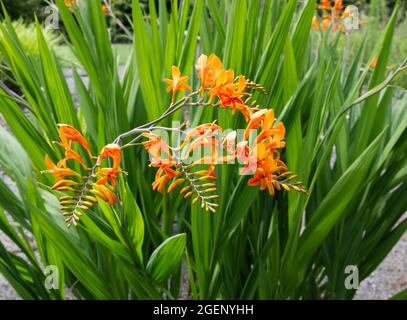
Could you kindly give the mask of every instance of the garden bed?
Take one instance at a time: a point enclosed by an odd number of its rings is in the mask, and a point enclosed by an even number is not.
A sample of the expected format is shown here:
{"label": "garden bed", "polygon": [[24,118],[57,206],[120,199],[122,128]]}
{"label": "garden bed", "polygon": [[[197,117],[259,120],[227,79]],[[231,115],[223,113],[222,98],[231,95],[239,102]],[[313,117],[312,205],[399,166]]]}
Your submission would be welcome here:
{"label": "garden bed", "polygon": [[[147,4],[134,0],[127,26],[120,23],[110,1],[56,1],[64,31],[58,37],[36,25],[4,19],[0,24],[2,77],[0,96],[0,166],[5,174],[0,175],[0,230],[10,238],[0,242],[0,271],[22,299],[32,300],[65,299],[190,299],[203,300],[226,299],[382,299],[407,297],[406,283],[407,177],[407,97],[404,7],[398,2],[384,15],[385,1],[377,0],[362,8],[361,24],[354,21],[357,10],[341,0],[275,1],[151,1]],[[129,45],[114,45],[117,31],[124,32]],[[112,31],[112,21],[120,28]],[[364,280],[359,288],[357,278]]]}

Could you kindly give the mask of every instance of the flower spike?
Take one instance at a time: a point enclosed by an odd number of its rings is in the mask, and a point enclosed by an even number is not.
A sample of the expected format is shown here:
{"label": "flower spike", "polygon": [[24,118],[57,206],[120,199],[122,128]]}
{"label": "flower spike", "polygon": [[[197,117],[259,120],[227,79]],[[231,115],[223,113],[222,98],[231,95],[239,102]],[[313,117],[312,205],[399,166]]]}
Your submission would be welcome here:
{"label": "flower spike", "polygon": [[[113,144],[105,146],[91,169],[88,169],[79,153],[72,149],[72,142],[78,142],[81,147],[89,154],[91,161],[94,161],[88,141],[76,129],[69,125],[61,124],[58,127],[60,141],[55,142],[65,149],[65,157],[55,165],[51,160],[47,154],[44,159],[48,169],[41,173],[52,173],[55,177],[55,183],[51,189],[64,195],[60,197],[60,205],[68,227],[77,224],[83,214],[97,202],[99,198],[111,205],[115,204],[117,200],[115,192],[116,181],[120,172],[121,152],[120,146]],[[67,160],[70,159],[81,164],[84,172],[78,172],[68,167]],[[113,161],[113,167],[99,168],[104,158],[111,158]]]}
{"label": "flower spike", "polygon": [[[251,176],[247,180],[248,186],[259,186],[261,190],[267,190],[270,196],[274,196],[277,192],[294,190],[298,192],[307,193],[301,182],[295,182],[297,176],[289,170],[283,159],[281,151],[285,146],[286,129],[283,122],[278,122],[272,109],[262,109],[254,99],[253,91],[266,93],[266,89],[242,75],[236,75],[232,69],[224,69],[221,61],[216,55],[200,55],[196,65],[197,76],[200,82],[200,88],[174,104],[177,91],[193,90],[188,84],[188,76],[182,76],[178,67],[172,66],[172,79],[163,80],[169,85],[167,91],[172,93],[172,103],[159,119],[119,135],[112,144],[105,145],[95,161],[88,142],[78,130],[67,124],[58,124],[60,141],[55,142],[65,150],[65,157],[55,164],[46,155],[45,160],[48,169],[43,173],[52,173],[55,177],[55,183],[51,189],[59,194],[61,209],[68,226],[77,224],[83,214],[100,200],[114,206],[119,200],[115,191],[121,168],[122,150],[131,146],[142,145],[150,156],[149,166],[156,169],[155,179],[151,184],[152,189],[162,193],[172,193],[177,191],[184,199],[191,199],[191,205],[198,205],[207,212],[216,212],[218,195],[216,168],[217,164],[237,161],[241,163],[240,174]],[[238,110],[247,122],[242,137],[234,129],[225,136],[222,135],[222,129],[217,123],[217,119],[210,123],[204,123],[187,130],[188,120],[179,128],[168,128],[155,126],[161,121],[183,107],[204,107],[211,106],[230,110],[233,116]],[[172,146],[154,130],[164,130],[183,134],[177,146]],[[136,135],[128,144],[121,145],[124,139]],[[82,150],[73,150],[73,142],[78,143]],[[69,167],[72,161],[80,164],[75,166],[76,171]],[[334,9],[341,7],[341,1],[335,1]],[[89,159],[82,159],[83,150],[88,153]],[[329,2],[325,1],[323,5],[327,7]],[[103,167],[104,161],[110,164]],[[92,166],[86,167],[90,161]]]}
{"label": "flower spike", "polygon": [[178,67],[174,66],[172,66],[172,79],[164,79],[164,83],[165,81],[169,85],[167,89],[167,92],[172,92],[172,102],[174,102],[176,93],[178,91],[183,91],[187,90],[192,91],[192,87],[186,84],[185,84],[188,80],[188,76],[181,76],[181,73]]}

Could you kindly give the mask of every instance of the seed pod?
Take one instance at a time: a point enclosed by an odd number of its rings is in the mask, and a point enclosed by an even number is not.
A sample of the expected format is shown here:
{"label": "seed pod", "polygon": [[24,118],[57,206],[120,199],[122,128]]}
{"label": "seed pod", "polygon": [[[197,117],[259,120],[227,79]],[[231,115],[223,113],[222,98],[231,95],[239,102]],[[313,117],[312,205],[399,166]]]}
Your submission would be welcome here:
{"label": "seed pod", "polygon": [[289,186],[285,184],[281,184],[281,185],[286,191],[290,192],[291,190]]}
{"label": "seed pod", "polygon": [[182,195],[186,192],[192,187],[190,186],[185,186],[182,190],[181,188],[180,194]]}
{"label": "seed pod", "polygon": [[81,201],[81,204],[85,205],[86,207],[87,205],[87,208],[91,207],[95,204],[93,202],[87,201]]}
{"label": "seed pod", "polygon": [[94,203],[97,203],[97,199],[95,197],[89,196],[84,196],[83,198]]}
{"label": "seed pod", "polygon": [[167,190],[167,193],[169,193],[173,191],[174,189],[185,181],[185,178],[181,178],[174,180],[170,185]]}
{"label": "seed pod", "polygon": [[65,186],[61,186],[59,187],[53,188],[53,190],[61,191],[74,192],[78,191],[70,187]]}
{"label": "seed pod", "polygon": [[197,196],[192,200],[191,204],[194,205],[196,204],[199,199],[199,196]]}
{"label": "seed pod", "polygon": [[194,195],[194,191],[189,191],[191,192],[186,193],[184,197],[186,199],[188,199],[193,193]]}

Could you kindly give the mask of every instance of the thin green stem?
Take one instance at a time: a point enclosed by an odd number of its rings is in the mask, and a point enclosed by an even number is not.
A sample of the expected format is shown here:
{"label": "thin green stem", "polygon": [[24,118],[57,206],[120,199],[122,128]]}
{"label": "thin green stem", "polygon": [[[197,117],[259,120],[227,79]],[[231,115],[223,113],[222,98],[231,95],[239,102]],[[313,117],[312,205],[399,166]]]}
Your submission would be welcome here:
{"label": "thin green stem", "polygon": [[154,126],[174,113],[180,109],[188,105],[188,101],[193,97],[199,94],[199,91],[195,91],[173,104],[171,104],[169,108],[158,118],[150,122],[143,125],[121,134],[115,139],[113,143],[119,144],[121,140],[131,136],[140,132],[145,132],[149,130]]}
{"label": "thin green stem", "polygon": [[326,132],[323,136],[318,142],[315,148],[314,157],[318,154],[322,145],[325,140],[330,134],[334,129],[338,123],[338,120],[344,115],[353,107],[357,105],[370,97],[378,93],[387,87],[391,81],[393,81],[396,76],[407,69],[407,58],[403,62],[387,79],[377,86],[368,91],[364,94],[352,102],[336,115],[330,126],[328,128]]}

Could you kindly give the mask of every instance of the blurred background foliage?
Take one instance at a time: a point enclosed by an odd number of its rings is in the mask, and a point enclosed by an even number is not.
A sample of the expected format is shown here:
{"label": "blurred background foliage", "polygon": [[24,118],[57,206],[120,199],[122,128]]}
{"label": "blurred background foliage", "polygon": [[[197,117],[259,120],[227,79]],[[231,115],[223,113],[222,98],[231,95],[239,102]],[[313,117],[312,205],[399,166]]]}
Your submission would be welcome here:
{"label": "blurred background foliage", "polygon": [[[386,22],[396,3],[396,0],[344,0],[344,5],[356,5],[362,15],[362,28],[366,28],[370,29],[370,36],[372,40],[378,27],[382,27]],[[50,0],[2,0],[4,5],[12,19],[23,19],[29,22],[33,22],[35,16],[42,18],[44,17],[44,9],[48,4]],[[132,9],[132,0],[106,0],[110,5],[115,16],[130,30],[132,29],[131,17]],[[396,56],[401,56],[405,53],[406,47],[405,41],[402,41],[407,31],[405,19],[407,8],[407,1],[401,1],[401,5],[399,17],[399,26],[395,33],[396,38],[393,50]],[[111,17],[108,17],[108,24],[113,42],[129,42],[129,39],[123,31]],[[140,4],[148,20],[149,18],[149,0],[140,0]],[[166,5],[168,12],[170,12],[171,4],[171,0],[167,0]],[[154,0],[155,6],[158,9],[159,0]]]}
{"label": "blurred background foliage", "polygon": [[[35,31],[36,27],[34,23],[20,17],[12,22],[14,28],[19,37],[25,51],[27,55],[37,59],[39,58],[39,49],[37,35]],[[52,50],[56,51],[60,58],[70,58],[66,55],[66,51],[59,45],[62,43],[62,34],[49,29],[44,29],[43,32],[44,37]],[[15,80],[11,73],[9,68],[5,62],[1,52],[0,55],[0,80],[5,82],[8,87],[17,92],[19,92],[19,86],[15,84]],[[2,35],[0,32],[0,41],[2,41]]]}
{"label": "blurred background foliage", "polygon": [[5,7],[7,11],[12,19],[18,19],[22,18],[33,21],[35,15],[41,15],[41,11],[46,4],[45,0],[2,0]]}

